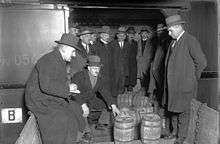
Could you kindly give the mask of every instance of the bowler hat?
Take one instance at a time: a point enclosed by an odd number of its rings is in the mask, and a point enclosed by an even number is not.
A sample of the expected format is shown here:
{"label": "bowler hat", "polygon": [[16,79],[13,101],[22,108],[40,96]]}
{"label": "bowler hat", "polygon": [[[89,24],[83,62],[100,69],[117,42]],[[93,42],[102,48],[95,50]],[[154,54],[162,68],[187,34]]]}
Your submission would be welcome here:
{"label": "bowler hat", "polygon": [[98,67],[102,66],[100,57],[96,55],[89,55],[87,61],[87,65],[90,66],[98,66]]}
{"label": "bowler hat", "polygon": [[125,31],[129,34],[135,34],[136,32],[134,28],[135,27],[128,27],[127,31]]}
{"label": "bowler hat", "polygon": [[78,39],[74,38],[71,34],[64,33],[59,41],[54,41],[59,44],[67,45],[74,48],[78,50],[82,50],[77,46],[78,42]]}
{"label": "bowler hat", "polygon": [[110,27],[108,26],[102,26],[102,27],[99,31],[99,33],[105,33],[110,34]]}
{"label": "bowler hat", "polygon": [[166,18],[166,23],[168,27],[179,24],[182,24],[186,22],[182,20],[180,15],[176,14],[171,16],[170,16]]}
{"label": "bowler hat", "polygon": [[94,32],[90,31],[92,30],[87,29],[83,30],[76,35],[79,36],[80,36],[88,34],[92,34]]}

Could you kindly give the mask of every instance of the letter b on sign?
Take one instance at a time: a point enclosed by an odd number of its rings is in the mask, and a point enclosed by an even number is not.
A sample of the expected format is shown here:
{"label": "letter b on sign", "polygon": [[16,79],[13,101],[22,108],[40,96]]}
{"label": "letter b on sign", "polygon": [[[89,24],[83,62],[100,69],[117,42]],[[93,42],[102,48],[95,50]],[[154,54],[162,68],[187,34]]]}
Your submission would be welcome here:
{"label": "letter b on sign", "polygon": [[1,110],[2,123],[22,123],[22,108],[5,108]]}

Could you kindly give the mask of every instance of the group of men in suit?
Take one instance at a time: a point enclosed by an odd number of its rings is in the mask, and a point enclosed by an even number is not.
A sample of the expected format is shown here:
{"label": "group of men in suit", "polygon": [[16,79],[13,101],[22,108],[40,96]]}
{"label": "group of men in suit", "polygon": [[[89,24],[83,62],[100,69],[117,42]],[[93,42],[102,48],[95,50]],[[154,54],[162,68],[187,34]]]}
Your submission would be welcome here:
{"label": "group of men in suit", "polygon": [[116,104],[116,99],[118,95],[128,91],[132,91],[136,85],[138,80],[140,80],[141,88],[145,90],[149,97],[156,100],[160,106],[164,108],[169,114],[172,126],[172,131],[169,137],[177,137],[175,144],[182,144],[186,137],[189,119],[190,100],[196,96],[197,81],[206,65],[206,60],[198,41],[191,35],[185,31],[183,26],[184,22],[179,15],[173,15],[166,18],[166,23],[167,27],[161,24],[158,25],[156,35],[152,28],[148,26],[142,28],[139,34],[140,36],[137,41],[135,28],[130,27],[126,30],[124,27],[120,27],[116,34],[116,38],[112,40],[110,27],[104,25],[98,34],[100,37],[91,43],[91,35],[95,33],[88,29],[84,29],[77,34],[77,30],[72,29],[71,33],[62,35],[55,50],[39,59],[27,82],[27,86],[25,95],[27,107],[34,113],[37,119],[42,136],[42,139],[45,144],[58,144],[63,143],[67,144],[79,142],[78,137],[80,132],[84,131],[86,123],[84,117],[95,118],[90,116],[92,109],[101,109],[106,108],[112,111],[114,115],[121,114]]}

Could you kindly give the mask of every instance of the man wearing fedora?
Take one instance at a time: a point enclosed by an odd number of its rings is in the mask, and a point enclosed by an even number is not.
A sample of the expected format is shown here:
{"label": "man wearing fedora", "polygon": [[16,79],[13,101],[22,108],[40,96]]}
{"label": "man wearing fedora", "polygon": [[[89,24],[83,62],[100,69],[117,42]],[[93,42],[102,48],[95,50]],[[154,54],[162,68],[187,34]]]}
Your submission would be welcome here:
{"label": "man wearing fedora", "polygon": [[104,77],[108,79],[109,79],[109,84],[111,92],[112,94],[112,88],[113,80],[112,82],[113,70],[112,64],[113,58],[113,49],[110,44],[109,42],[110,38],[111,30],[109,26],[102,26],[102,27],[99,31],[100,38],[97,41],[92,47],[93,50],[94,48],[95,54],[99,56],[103,65],[102,69]]}
{"label": "man wearing fedora", "polygon": [[157,25],[156,35],[155,36],[155,43],[156,41],[155,48],[155,52],[153,60],[151,63],[150,72],[150,79],[148,91],[150,99],[151,99],[154,105],[154,108],[155,112],[158,112],[162,118],[163,122],[162,133],[162,135],[165,135],[169,133],[169,122],[167,118],[165,118],[164,108],[162,106],[162,101],[164,86],[164,75],[165,65],[164,63],[167,50],[171,40],[171,38],[168,34],[166,26],[163,26],[165,25],[161,23]]}
{"label": "man wearing fedora", "polygon": [[77,85],[72,83],[68,83],[67,79],[66,62],[70,62],[71,58],[75,56],[76,51],[82,50],[77,46],[77,41],[73,41],[69,34],[63,34],[59,41],[54,41],[58,44],[55,49],[55,50],[45,55],[39,59],[30,75],[26,84],[25,95],[25,102],[28,109],[33,112],[36,117],[39,128],[41,135],[42,140],[44,144],[70,144],[76,142],[78,132],[83,132],[85,127],[85,122],[82,116],[81,110],[82,108],[79,104],[75,102],[70,100],[71,94],[74,93],[81,93],[77,89]]}
{"label": "man wearing fedora", "polygon": [[149,86],[150,76],[150,64],[153,59],[153,44],[152,40],[153,36],[153,31],[152,27],[148,26],[143,26],[140,32],[140,34],[141,38],[138,41],[137,61],[137,75],[138,79],[140,79],[141,84],[141,88],[144,89],[145,92],[147,92]]}
{"label": "man wearing fedora", "polygon": [[94,50],[92,49],[91,48],[91,43],[90,45],[91,38],[91,34],[93,34],[93,33],[89,28],[85,28],[80,30],[82,31],[78,33],[78,37],[80,38],[78,45],[79,48],[81,48],[80,55],[82,55],[83,58],[87,58],[89,55],[94,54]]}
{"label": "man wearing fedora", "polygon": [[115,115],[120,113],[120,112],[116,106],[116,99],[113,99],[111,95],[109,84],[109,79],[105,77],[102,72],[103,72],[102,69],[103,65],[101,64],[101,60],[99,56],[95,55],[89,55],[88,58],[87,69],[85,69],[81,72],[76,73],[72,78],[72,83],[75,83],[78,87],[81,93],[75,96],[74,98],[82,107],[86,107],[84,113],[86,113],[85,117],[89,116],[88,117],[91,122],[98,119],[100,115],[94,117],[94,115],[89,115],[91,109],[96,110],[105,109],[103,108],[111,109]]}
{"label": "man wearing fedora", "polygon": [[200,45],[197,39],[193,36],[184,30],[183,24],[186,22],[181,19],[181,16],[177,14],[170,16],[166,18],[166,22],[168,29],[169,34],[173,39],[168,49],[165,60],[165,79],[164,92],[163,103],[167,108],[168,112],[170,112],[171,120],[172,125],[173,129],[172,135],[177,137],[175,144],[182,144],[184,140],[187,136],[187,131],[189,123],[190,109],[190,103],[192,98],[196,98],[197,94],[197,89],[198,81],[204,68],[205,68],[207,64],[205,56],[201,49]]}
{"label": "man wearing fedora", "polygon": [[116,98],[119,94],[123,94],[130,84],[129,81],[129,58],[130,46],[127,40],[126,39],[126,31],[125,27],[119,27],[117,33],[116,32],[117,39],[111,42],[111,46],[114,48],[113,51],[113,64],[112,64],[114,71],[113,69],[114,75],[113,73],[114,82],[113,86],[114,86],[113,90],[113,94]]}

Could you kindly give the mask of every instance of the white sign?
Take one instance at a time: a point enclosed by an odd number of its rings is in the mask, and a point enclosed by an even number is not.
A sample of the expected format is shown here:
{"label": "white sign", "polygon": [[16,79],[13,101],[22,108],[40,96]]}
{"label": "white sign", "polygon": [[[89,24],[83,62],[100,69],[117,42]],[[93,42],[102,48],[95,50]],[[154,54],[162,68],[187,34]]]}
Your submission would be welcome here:
{"label": "white sign", "polygon": [[3,108],[5,109],[1,109],[1,115],[2,123],[22,123],[22,108]]}

